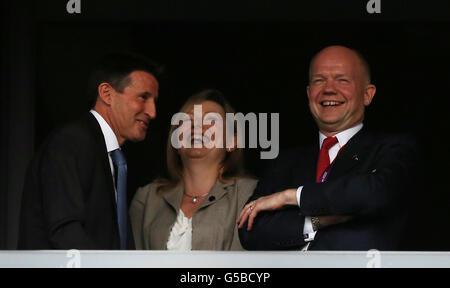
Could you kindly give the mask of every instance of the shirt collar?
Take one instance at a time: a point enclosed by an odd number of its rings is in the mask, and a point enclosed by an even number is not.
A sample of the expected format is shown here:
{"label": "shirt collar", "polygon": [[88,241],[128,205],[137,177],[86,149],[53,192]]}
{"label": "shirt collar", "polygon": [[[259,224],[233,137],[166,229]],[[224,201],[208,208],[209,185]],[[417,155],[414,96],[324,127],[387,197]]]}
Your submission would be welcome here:
{"label": "shirt collar", "polygon": [[[340,147],[344,146],[354,135],[362,129],[363,125],[363,123],[361,123],[357,125],[340,132],[338,134],[334,135],[338,140],[338,145],[339,143]],[[328,137],[326,136],[320,132],[319,133],[319,148],[323,147],[322,146],[323,141]]]}
{"label": "shirt collar", "polygon": [[108,153],[112,151],[120,148],[117,138],[113,131],[109,125],[101,115],[96,111],[92,109],[91,108],[90,113],[95,117],[101,128],[104,137],[107,150]]}

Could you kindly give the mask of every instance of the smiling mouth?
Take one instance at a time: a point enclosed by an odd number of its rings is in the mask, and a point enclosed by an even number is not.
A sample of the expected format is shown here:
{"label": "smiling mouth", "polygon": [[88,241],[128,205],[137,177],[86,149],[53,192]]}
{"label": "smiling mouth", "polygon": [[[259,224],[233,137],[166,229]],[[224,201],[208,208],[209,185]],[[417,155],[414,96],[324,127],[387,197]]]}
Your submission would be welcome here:
{"label": "smiling mouth", "polygon": [[203,142],[201,137],[195,137],[191,139],[191,144],[199,143],[202,144]]}
{"label": "smiling mouth", "polygon": [[143,120],[135,120],[139,123],[146,129],[148,128],[149,123]]}
{"label": "smiling mouth", "polygon": [[[204,135],[195,135],[190,136],[190,139],[189,139],[192,145],[196,143],[202,144],[211,141],[211,140],[208,136]],[[205,139],[202,138],[205,137]]]}
{"label": "smiling mouth", "polygon": [[334,107],[339,106],[343,104],[344,104],[344,102],[336,101],[323,101],[319,103],[324,107]]}

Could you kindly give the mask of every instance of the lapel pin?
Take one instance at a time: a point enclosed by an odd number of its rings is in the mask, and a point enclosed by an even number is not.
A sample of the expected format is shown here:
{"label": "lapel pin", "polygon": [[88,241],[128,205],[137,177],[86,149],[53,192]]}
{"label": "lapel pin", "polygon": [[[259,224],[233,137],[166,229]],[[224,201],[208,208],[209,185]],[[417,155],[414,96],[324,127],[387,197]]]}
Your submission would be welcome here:
{"label": "lapel pin", "polygon": [[353,160],[358,161],[359,160],[358,155],[356,155],[356,154],[352,156]]}

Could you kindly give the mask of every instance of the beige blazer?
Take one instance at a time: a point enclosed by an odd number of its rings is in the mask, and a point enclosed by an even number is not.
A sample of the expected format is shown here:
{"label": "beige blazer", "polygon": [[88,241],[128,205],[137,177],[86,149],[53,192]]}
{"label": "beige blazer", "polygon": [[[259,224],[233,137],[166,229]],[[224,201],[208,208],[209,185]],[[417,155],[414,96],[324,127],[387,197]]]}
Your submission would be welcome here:
{"label": "beige blazer", "polygon": [[[236,220],[245,204],[255,188],[257,180],[246,178],[239,178],[225,184],[217,180],[210,192],[192,218],[192,250],[243,250],[239,240]],[[175,221],[181,205],[184,188],[181,183],[175,188],[160,195],[155,192],[158,184],[152,183],[138,189],[130,207],[130,216],[137,250],[165,250],[171,229]]]}

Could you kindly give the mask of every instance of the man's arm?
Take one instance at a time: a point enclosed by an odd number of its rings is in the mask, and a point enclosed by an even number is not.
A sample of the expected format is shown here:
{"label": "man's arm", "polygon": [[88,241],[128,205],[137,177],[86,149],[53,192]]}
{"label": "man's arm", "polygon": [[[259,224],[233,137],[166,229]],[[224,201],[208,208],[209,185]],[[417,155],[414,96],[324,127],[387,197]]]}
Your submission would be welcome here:
{"label": "man's arm", "polygon": [[[414,169],[416,149],[414,140],[402,138],[397,141],[384,146],[374,164],[375,169],[358,175],[352,174],[333,181],[305,185],[300,202],[299,214],[307,216],[316,216],[319,223],[316,229],[349,221],[354,217],[361,216],[375,217],[395,208],[403,193],[414,175]],[[251,237],[260,233],[261,238],[279,232],[275,229],[280,223],[275,223],[270,227],[266,226],[267,219],[260,220],[260,215],[268,210],[275,210],[290,205],[294,205],[294,199],[297,189],[288,189],[262,198],[258,190],[243,210],[238,221],[239,226],[247,229],[240,229],[241,240],[248,242],[248,238],[257,241]],[[248,228],[263,231],[259,233],[248,232]],[[303,221],[295,227],[303,227]],[[284,218],[279,216],[284,221],[289,221],[288,217]],[[249,219],[248,225],[245,225],[247,219]],[[254,220],[256,228],[252,226]],[[281,213],[282,209],[277,211]]]}
{"label": "man's arm", "polygon": [[82,187],[81,178],[78,168],[80,164],[77,160],[76,151],[68,151],[70,148],[61,143],[56,144],[54,141],[55,145],[49,146],[42,158],[38,176],[42,193],[43,212],[46,223],[48,239],[53,249],[96,249],[95,245],[86,232],[84,227],[86,223],[85,198],[85,192]]}
{"label": "man's arm", "polygon": [[[296,194],[297,189],[289,189],[269,195],[257,198],[253,196],[242,211],[238,218],[238,228],[240,228],[241,241],[246,243],[245,248],[249,250],[255,249],[257,250],[299,248],[304,244],[303,235],[304,216],[300,213],[297,205]],[[349,216],[333,215],[331,216],[320,216],[312,218],[314,232],[328,226],[343,223],[348,221],[353,217]],[[254,226],[255,221],[259,222]],[[255,231],[250,231],[255,227]],[[267,242],[272,243],[269,246]],[[285,227],[286,223],[290,224]]]}
{"label": "man's arm", "polygon": [[[297,206],[290,205],[285,206],[278,210],[265,211],[261,211],[250,230],[247,229],[248,222],[242,219],[242,214],[250,209],[248,204],[262,197],[267,197],[274,194],[274,192],[287,188],[292,179],[290,174],[285,169],[292,164],[288,161],[297,158],[289,153],[287,156],[282,155],[279,159],[273,160],[268,164],[253,194],[247,202],[238,219],[238,228],[240,240],[243,247],[248,250],[281,250],[296,249],[305,245],[303,238],[303,227],[305,218],[300,212]],[[287,200],[285,197],[282,201]]]}
{"label": "man's arm", "polygon": [[417,153],[414,139],[404,138],[398,138],[391,143],[383,145],[377,154],[371,170],[365,173],[356,173],[345,176],[338,179],[322,183],[308,184],[304,186],[300,201],[300,209],[302,214],[310,216],[339,215],[345,215],[369,217],[376,217],[380,215],[384,215],[396,207],[402,199],[404,194],[409,186],[410,182],[414,181],[415,173],[415,166]]}
{"label": "man's arm", "polygon": [[[252,196],[247,202],[247,204],[241,212],[238,219],[239,236],[243,247],[248,250],[278,250],[299,249],[306,244],[303,233],[305,221],[305,215],[301,214],[297,202],[296,193],[296,189],[289,189],[292,184],[292,168],[299,159],[299,150],[285,151],[279,158],[269,162]],[[333,224],[333,219],[323,219],[323,227]],[[258,199],[257,203],[251,212],[249,203],[253,203]],[[342,218],[334,219],[336,223],[342,223]],[[250,215],[253,215],[251,222],[246,221]]]}

